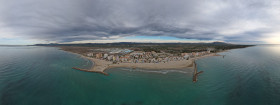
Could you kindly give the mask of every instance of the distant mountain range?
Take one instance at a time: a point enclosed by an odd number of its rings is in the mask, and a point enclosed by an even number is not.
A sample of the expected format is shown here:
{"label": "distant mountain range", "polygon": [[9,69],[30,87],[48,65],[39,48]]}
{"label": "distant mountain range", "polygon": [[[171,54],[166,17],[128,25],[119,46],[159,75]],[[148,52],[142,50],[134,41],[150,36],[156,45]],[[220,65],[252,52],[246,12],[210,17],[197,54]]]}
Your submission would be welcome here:
{"label": "distant mountain range", "polygon": [[70,44],[61,44],[57,43],[43,44],[35,44],[35,46],[88,46],[103,45],[113,46],[116,45],[231,45],[233,44],[223,42],[219,42],[205,43],[140,43],[136,42],[138,43],[134,42],[119,42],[117,43],[86,43]]}

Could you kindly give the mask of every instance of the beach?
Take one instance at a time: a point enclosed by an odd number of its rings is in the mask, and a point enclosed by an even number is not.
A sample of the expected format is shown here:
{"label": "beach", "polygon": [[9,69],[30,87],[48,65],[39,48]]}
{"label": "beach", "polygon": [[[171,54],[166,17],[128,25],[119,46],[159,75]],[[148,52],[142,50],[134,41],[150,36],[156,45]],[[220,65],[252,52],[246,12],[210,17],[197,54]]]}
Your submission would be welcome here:
{"label": "beach", "polygon": [[88,70],[81,69],[75,68],[73,69],[89,72],[94,72],[103,74],[107,75],[107,73],[105,73],[105,70],[112,68],[129,68],[150,69],[154,70],[173,69],[178,69],[189,68],[193,68],[193,61],[201,58],[213,56],[220,56],[216,53],[212,53],[210,54],[209,54],[202,56],[191,58],[189,60],[171,61],[164,63],[163,62],[157,63],[121,63],[113,64],[112,62],[98,59],[90,57],[88,57],[80,54],[78,54],[84,58],[88,59],[93,62],[93,66]]}
{"label": "beach", "polygon": [[84,56],[83,57],[88,59],[93,62],[94,65],[88,70],[89,72],[94,71],[99,72],[103,72],[107,69],[112,68],[117,68],[121,67],[126,68],[132,68],[149,69],[157,70],[162,69],[180,69],[185,68],[192,67],[192,59],[188,60],[176,61],[172,61],[165,63],[123,63],[113,64],[112,62],[98,59]]}

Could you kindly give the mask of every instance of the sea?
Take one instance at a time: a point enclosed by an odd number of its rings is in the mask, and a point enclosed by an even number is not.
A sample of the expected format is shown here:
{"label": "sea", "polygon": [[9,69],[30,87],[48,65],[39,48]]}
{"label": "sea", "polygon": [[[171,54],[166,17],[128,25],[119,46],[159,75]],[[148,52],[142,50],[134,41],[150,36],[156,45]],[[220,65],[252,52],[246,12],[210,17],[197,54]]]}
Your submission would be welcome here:
{"label": "sea", "polygon": [[58,48],[52,47],[26,46],[0,46],[0,105],[280,105],[280,45],[259,45],[240,49],[233,49],[219,54],[223,56],[213,56],[203,58],[196,60],[198,71],[205,71],[198,76],[198,80],[195,84],[192,80],[193,74],[193,69],[152,70],[123,68],[113,68],[105,71],[110,74],[109,76],[93,73],[74,70],[72,67],[78,67],[88,69],[94,64],[78,55],[63,51]]}

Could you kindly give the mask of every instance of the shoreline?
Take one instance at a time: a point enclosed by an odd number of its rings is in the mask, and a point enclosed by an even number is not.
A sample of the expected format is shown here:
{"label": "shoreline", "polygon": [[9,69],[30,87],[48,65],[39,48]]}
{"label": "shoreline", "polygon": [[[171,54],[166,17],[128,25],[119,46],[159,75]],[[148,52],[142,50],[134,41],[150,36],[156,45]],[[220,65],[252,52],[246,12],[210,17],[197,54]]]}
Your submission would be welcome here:
{"label": "shoreline", "polygon": [[114,64],[111,62],[94,58],[93,58],[78,54],[82,57],[89,60],[93,63],[93,66],[87,71],[92,71],[103,72],[108,69],[115,68],[131,68],[136,69],[134,68],[145,69],[161,70],[164,69],[179,69],[186,68],[190,68],[194,67],[192,65],[193,59],[188,60],[176,61],[172,61],[165,63],[122,63]]}
{"label": "shoreline", "polygon": [[[160,70],[177,69],[189,68],[193,68],[193,61],[203,58],[207,57],[216,56],[222,56],[216,53],[213,53],[198,57],[192,58],[191,58],[188,60],[176,61],[172,61],[165,63],[123,63],[113,64],[112,62],[98,59],[85,56],[81,54],[75,53],[83,58],[90,60],[93,64],[89,70],[81,69],[74,67],[72,68],[74,69],[87,72],[93,72],[102,74],[107,75],[108,75],[105,71],[105,70],[113,68],[131,68],[136,69],[134,68],[145,69]],[[74,52],[66,51],[67,52],[73,53]],[[220,53],[222,53],[221,52],[217,52]],[[221,51],[223,52],[225,51]]]}

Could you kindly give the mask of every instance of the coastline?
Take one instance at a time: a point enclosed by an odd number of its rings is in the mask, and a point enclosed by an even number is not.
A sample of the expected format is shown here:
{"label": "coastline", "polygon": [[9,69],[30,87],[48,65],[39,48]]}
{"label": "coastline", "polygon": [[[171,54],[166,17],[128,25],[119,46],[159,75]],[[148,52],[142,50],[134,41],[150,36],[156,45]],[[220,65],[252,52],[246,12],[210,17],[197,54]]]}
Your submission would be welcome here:
{"label": "coastline", "polygon": [[[217,53],[213,53],[198,57],[192,58],[191,58],[188,60],[176,61],[172,61],[165,63],[129,63],[122,63],[114,64],[111,62],[94,58],[89,57],[76,53],[73,54],[77,54],[83,58],[90,60],[93,64],[91,68],[88,70],[81,69],[73,67],[73,69],[74,69],[87,72],[93,72],[102,74],[107,75],[109,74],[105,73],[105,70],[112,68],[131,68],[136,69],[134,68],[145,69],[159,70],[168,69],[178,69],[189,68],[193,68],[193,61],[203,58],[213,56],[222,56],[218,54],[216,54],[221,52],[217,52]],[[70,51],[65,51],[68,52]],[[72,53],[74,52],[69,52]],[[224,52],[223,50],[222,52]]]}
{"label": "coastline", "polygon": [[113,68],[121,68],[119,67],[128,68],[132,68],[149,69],[157,70],[166,69],[177,69],[188,68],[192,68],[193,59],[188,60],[176,61],[172,61],[165,63],[122,63],[114,64],[111,62],[94,58],[83,56],[85,55],[79,55],[82,57],[90,60],[94,65],[87,71],[92,71],[103,72],[108,69]]}

